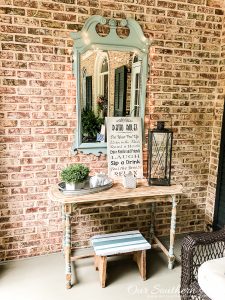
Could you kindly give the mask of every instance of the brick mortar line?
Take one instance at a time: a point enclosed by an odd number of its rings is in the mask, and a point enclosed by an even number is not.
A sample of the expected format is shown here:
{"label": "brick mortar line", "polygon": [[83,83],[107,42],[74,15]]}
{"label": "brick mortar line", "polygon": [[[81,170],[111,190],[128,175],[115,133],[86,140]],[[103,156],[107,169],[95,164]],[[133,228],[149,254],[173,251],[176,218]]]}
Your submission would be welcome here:
{"label": "brick mortar line", "polygon": [[[213,24],[222,24],[223,22],[222,20],[220,21],[216,21],[200,20],[193,18],[189,18],[185,19],[181,18],[177,18],[175,23],[168,24],[164,23],[156,22],[151,22],[151,25],[163,25],[176,26],[188,28],[195,28],[196,30],[196,27],[180,25],[179,26],[176,21],[189,22],[193,21],[193,23],[200,22],[200,23]],[[12,17],[17,17],[29,19],[33,19],[42,21],[57,22],[63,24],[71,23],[74,24],[79,25],[83,25],[83,22],[77,21],[60,20],[52,18],[44,18],[29,16],[19,15],[15,15]],[[73,31],[66,28],[48,27],[44,27],[40,25],[42,24],[35,25],[31,24],[25,29],[31,28],[36,29],[61,30],[69,31]],[[13,23],[11,23],[3,22],[4,26],[15,27],[23,27],[23,24],[19,23],[19,25],[13,18]],[[154,20],[159,19],[174,20],[174,17],[166,16],[155,15],[151,15],[151,16]],[[140,24],[143,25],[149,24],[149,21],[140,21]],[[219,16],[222,18],[224,16],[220,15],[207,14],[207,16]],[[12,15],[2,13],[1,16],[10,16]],[[220,29],[216,29],[206,28],[204,29],[213,30],[219,30]],[[79,17],[79,13],[73,13],[76,15]],[[118,20],[122,20],[124,18],[117,18]],[[197,28],[201,29],[203,27],[199,26]],[[180,12],[180,9],[175,11]],[[144,32],[148,31],[149,30],[144,30]],[[86,13],[85,16],[89,16]],[[147,17],[150,14],[146,14]],[[144,15],[142,14],[140,13],[140,15]],[[117,12],[117,10],[114,11]],[[136,15],[138,15],[137,12]],[[205,15],[204,12],[203,15]]]}
{"label": "brick mortar line", "polygon": [[[171,65],[172,69],[161,68],[159,67],[154,67],[153,71],[158,70],[162,70],[170,72],[170,71],[179,72],[192,72],[192,70],[188,70],[176,69],[173,69],[178,66],[181,67],[198,67],[202,68],[206,67],[209,68],[214,67],[218,64],[207,64],[201,65],[200,62],[198,64],[194,63],[194,64],[190,62],[174,63],[166,61],[162,61],[164,62],[158,62],[155,64],[162,65],[160,64],[167,65]],[[15,60],[8,59],[6,60],[2,59],[0,61],[5,62],[21,62],[41,64],[50,64],[54,66],[55,65],[63,64],[65,66],[71,65],[73,63],[59,62],[42,61],[38,60]],[[16,69],[12,67],[2,67],[2,70],[15,70],[15,72],[26,72],[27,68],[20,69]],[[53,72],[58,74],[62,74],[71,75],[71,70],[66,71],[50,70],[48,72]],[[48,71],[47,70],[31,69],[35,72],[44,74]],[[197,60],[195,59],[203,60],[218,60],[214,58],[199,58],[197,57],[192,59]],[[208,73],[208,69],[207,71],[197,71],[196,69],[197,74],[199,72]],[[39,55],[41,54],[33,53],[30,55]],[[159,56],[163,58],[168,58],[168,56]],[[185,59],[189,60],[189,57],[185,56],[184,60]],[[54,79],[59,81],[63,80],[62,81],[65,79],[56,79],[58,78]],[[69,81],[74,81],[77,79],[73,78]],[[210,73],[217,73],[219,72],[210,71]],[[218,65],[218,70],[219,68],[222,65]],[[64,80],[68,81],[68,78]],[[55,80],[53,79],[48,79],[51,80]],[[182,57],[184,56],[179,56]],[[190,57],[192,60],[191,56]],[[11,76],[14,77],[16,76]],[[27,78],[29,77],[24,77]]]}
{"label": "brick mortar line", "polygon": [[[38,35],[27,33],[17,33],[12,32],[10,34],[15,35],[22,35],[36,37],[45,38],[49,38],[61,40],[66,41],[72,41],[72,39],[68,37],[68,38],[63,37],[59,37],[52,35]],[[29,28],[32,29],[46,29],[54,31],[55,30],[60,30],[61,32],[61,29],[52,28],[48,27],[40,27],[29,25]],[[152,32],[152,34],[156,33],[157,34],[167,34],[171,32],[169,30],[168,32],[162,31],[157,31],[157,32],[149,30],[145,30],[146,34],[148,32]],[[190,37],[190,34],[184,33],[178,33],[174,32],[173,35],[180,35]],[[163,41],[174,42],[179,42],[179,40],[164,39],[163,40]],[[210,29],[206,28],[205,31],[215,31],[220,32],[220,30],[219,29],[215,30],[216,29]],[[195,28],[195,31],[197,27],[193,27],[179,26],[181,28],[186,28],[191,29]],[[214,36],[210,36],[212,38],[216,39],[220,39],[220,37]],[[73,32],[75,31],[71,30],[65,29],[66,32]],[[9,34],[6,30],[5,32],[1,32],[1,34]],[[209,36],[207,35],[201,35],[201,37],[205,37],[208,38]],[[191,42],[186,42],[181,39],[184,43],[193,43]],[[162,40],[162,39],[158,38],[159,39],[155,38],[155,40]],[[170,25],[173,26],[176,28],[178,27],[175,25]],[[23,27],[23,25],[19,25],[21,26],[16,26],[19,27]],[[200,27],[198,30],[202,30]],[[153,25],[159,25],[157,24],[159,23],[155,24]],[[198,37],[199,37],[197,34],[195,35]],[[10,26],[8,23],[6,24]],[[71,46],[67,46],[65,47],[69,47]],[[148,24],[150,23],[148,22],[147,22]],[[151,45],[154,46],[154,45],[155,44]],[[219,24],[222,22],[218,23]],[[201,43],[204,44],[206,43]]]}
{"label": "brick mortar line", "polygon": [[[74,5],[75,6],[80,6],[81,9],[82,8],[91,8],[104,9],[100,6],[96,7],[97,6],[83,5],[81,7],[80,4],[74,3],[73,4],[67,3],[63,3],[59,2],[53,3],[50,1],[44,1],[44,3],[53,4],[59,5],[65,8],[68,8]],[[154,4],[156,5],[147,5],[145,4],[141,5],[137,3],[131,3],[131,4],[118,1],[114,1],[114,3],[119,4],[122,6],[127,5],[136,6],[138,7],[143,6],[147,8],[157,7],[159,9],[172,9],[172,8],[165,7],[161,6],[157,6],[158,2],[158,1]],[[214,9],[214,10],[219,9],[223,10],[223,8],[219,8],[215,7],[207,6],[204,4],[194,4],[180,1],[176,1],[176,7],[174,8],[173,9],[178,10],[178,5],[191,6],[192,6]],[[48,10],[42,7],[39,7],[35,8],[27,6],[23,7],[23,6],[14,5],[14,3],[10,4],[4,4],[1,6],[5,7],[23,9],[31,9],[44,11],[48,11]],[[53,10],[51,9],[52,12],[57,12],[57,10]],[[111,3],[113,1],[109,1],[105,0],[105,2],[109,2]],[[173,3],[175,2],[171,2],[169,3]],[[37,3],[39,2],[37,1],[36,1]]]}
{"label": "brick mortar line", "polygon": [[[215,61],[219,59],[218,58],[210,57],[203,57],[195,56],[197,57],[189,56],[176,56],[176,58],[182,58],[185,60],[199,60],[199,63],[191,62],[187,62],[183,61],[178,63],[176,62],[173,63],[169,61],[169,62],[164,60],[162,61],[155,61],[156,65],[162,64],[167,65],[171,65],[172,67],[179,66],[202,67],[200,68],[207,67],[217,66],[218,68],[222,65],[214,64],[210,65],[204,61],[213,60]],[[25,62],[30,63],[47,64],[54,64],[59,65],[57,64],[62,64],[65,66],[70,66],[73,64],[72,63],[49,61],[31,60],[18,60],[4,59],[0,59],[0,61],[5,62]],[[56,70],[53,72],[65,74],[64,73],[71,75],[73,78],[74,76],[75,75],[71,74],[71,70],[65,71]],[[27,70],[25,69],[18,69],[7,67],[1,67],[4,69],[12,70],[16,70],[18,72]],[[163,59],[172,58],[172,55],[160,54],[160,57]],[[27,53],[25,54],[32,55],[42,55],[35,52],[36,53],[32,52],[33,53]],[[168,69],[168,71],[174,70],[175,71],[181,71],[179,70],[181,69]],[[200,62],[202,59],[205,64],[201,65]],[[157,68],[158,70],[158,68],[154,66],[153,70]],[[40,73],[40,70],[35,71]],[[181,70],[182,71],[190,71],[188,70]],[[53,54],[52,54],[52,56],[57,56]],[[43,70],[42,72],[47,72]],[[50,54],[45,54],[48,55]],[[62,79],[57,79],[60,80]]]}
{"label": "brick mortar line", "polygon": [[[43,44],[40,42],[36,43],[34,42],[28,43],[24,43],[16,41],[3,41],[2,44],[5,45],[19,45],[28,46],[27,49],[28,51],[23,52],[14,50],[12,50],[16,52],[13,54],[22,54],[26,55],[27,54],[31,55],[31,54],[35,55],[35,54],[61,57],[70,58],[73,56],[69,54],[62,54],[43,52],[33,52],[30,50],[30,46],[42,47],[48,49],[59,49],[63,50],[66,49],[70,49],[72,48],[68,46],[64,47],[63,46],[51,45]],[[190,52],[196,52],[211,53],[211,51],[209,50],[200,49],[196,49],[180,47],[175,47],[169,48],[167,45],[163,46],[157,45],[153,45],[154,49],[156,50],[160,49],[164,50]],[[157,53],[157,50],[155,54],[156,56],[165,57],[170,57],[172,54]],[[212,45],[216,46],[216,44],[211,44],[209,41],[206,45],[206,43],[202,43],[203,46],[208,46]],[[204,57],[192,56],[191,55],[192,59],[204,59]],[[168,40],[169,43],[179,43],[179,41],[170,41]],[[194,44],[191,42],[185,42],[184,45],[188,44],[192,45]],[[7,52],[10,50],[7,50],[3,49],[2,52]],[[178,55],[175,57],[185,57],[182,55]],[[219,50],[215,52],[215,53],[219,53]],[[217,57],[213,59],[219,59],[219,57]],[[197,45],[198,43],[197,42],[193,45]],[[188,58],[189,56],[188,56],[184,56]],[[20,33],[19,36],[21,36]],[[123,51],[126,52],[128,51]],[[48,62],[51,63],[53,62]]]}
{"label": "brick mortar line", "polygon": [[[87,15],[87,13],[78,12],[79,8],[85,8],[83,7],[92,8],[90,5],[78,7],[76,12],[64,10],[63,13],[59,12],[56,10],[51,9],[42,7],[42,8],[25,7],[12,5],[2,5],[2,7],[11,8],[24,9],[26,13],[28,11],[43,12],[47,12],[51,14],[52,17],[55,14],[61,14],[65,13],[66,14],[79,16],[78,15],[84,16],[82,15]],[[157,5],[153,6],[141,5],[133,3],[129,4],[130,3],[116,2],[117,3],[121,3],[121,5],[130,5],[139,7],[142,6],[146,9],[150,8],[160,10],[167,11],[165,12],[172,11],[176,11],[188,13],[192,14],[196,14],[205,16],[205,12],[200,12],[196,10],[194,11],[190,10],[186,10],[182,8],[178,8],[177,5],[182,4],[184,2],[176,3],[176,7],[172,8],[168,7],[158,6]],[[201,7],[205,8],[206,6],[203,4],[197,4],[187,3],[186,6],[191,6],[196,8]],[[206,15],[213,16],[215,15],[218,16],[220,15],[215,14],[215,9],[216,10],[224,10],[221,8],[212,8],[214,11]],[[29,17],[39,19],[45,19],[45,18],[33,16],[29,16],[28,14],[24,15],[17,15],[20,16]],[[98,7],[98,9],[110,10],[110,11],[114,12],[114,11],[118,12],[118,10],[117,9],[113,9]],[[143,15],[148,15],[148,13],[144,12],[145,13],[139,12],[135,12],[133,13]],[[64,9],[68,8],[70,7],[65,6]],[[64,5],[68,5],[70,4],[64,3]],[[48,3],[52,4],[52,1]],[[124,12],[130,12],[128,11],[130,10],[126,11]],[[94,5],[93,8],[96,8]]]}

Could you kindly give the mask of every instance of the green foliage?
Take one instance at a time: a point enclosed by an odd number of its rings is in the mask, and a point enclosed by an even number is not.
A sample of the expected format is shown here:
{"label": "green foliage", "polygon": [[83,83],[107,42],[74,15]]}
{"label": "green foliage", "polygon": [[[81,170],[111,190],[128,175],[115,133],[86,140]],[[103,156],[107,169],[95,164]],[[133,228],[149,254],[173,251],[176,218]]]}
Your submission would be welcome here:
{"label": "green foliage", "polygon": [[85,110],[84,108],[81,114],[81,119],[82,129],[83,141],[96,141],[96,137],[98,132],[100,132],[101,128],[101,125],[104,124],[104,119],[97,116],[96,117],[93,111],[86,108]]}
{"label": "green foliage", "polygon": [[89,168],[82,164],[73,164],[75,165],[71,165],[62,170],[61,175],[62,180],[67,183],[77,183],[82,182],[87,179],[88,176],[90,171]]}

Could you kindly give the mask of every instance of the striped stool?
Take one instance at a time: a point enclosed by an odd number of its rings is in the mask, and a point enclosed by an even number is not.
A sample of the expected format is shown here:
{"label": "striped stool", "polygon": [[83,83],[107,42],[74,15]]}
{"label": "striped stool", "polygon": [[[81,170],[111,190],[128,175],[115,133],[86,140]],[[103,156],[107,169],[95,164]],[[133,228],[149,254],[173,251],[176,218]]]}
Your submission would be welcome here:
{"label": "striped stool", "polygon": [[139,270],[143,280],[146,280],[146,250],[151,248],[151,246],[142,235],[139,231],[130,231],[126,232],[116,233],[101,235],[97,235],[91,238],[91,242],[94,249],[95,255],[95,266],[96,270],[99,270],[100,281],[102,287],[105,287],[106,275],[107,260],[107,256],[116,255],[126,253],[133,254],[133,258],[137,263]]}

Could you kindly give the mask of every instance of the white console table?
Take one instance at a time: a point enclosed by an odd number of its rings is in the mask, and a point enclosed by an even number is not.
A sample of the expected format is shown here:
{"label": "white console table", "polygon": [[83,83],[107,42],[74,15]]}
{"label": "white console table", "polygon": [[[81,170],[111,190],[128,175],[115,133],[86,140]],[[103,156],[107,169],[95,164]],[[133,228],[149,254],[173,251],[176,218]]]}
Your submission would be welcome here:
{"label": "white console table", "polygon": [[[182,186],[174,184],[170,186],[148,186],[147,180],[141,180],[138,184],[136,189],[126,189],[119,183],[114,183],[110,189],[97,193],[80,196],[69,195],[65,195],[60,191],[57,185],[52,186],[49,190],[48,195],[49,199],[61,203],[63,215],[64,231],[63,248],[65,257],[66,273],[66,287],[71,289],[71,263],[77,258],[71,256],[71,220],[72,206],[78,207],[81,204],[86,204],[96,206],[126,206],[131,204],[152,203],[151,218],[151,226],[150,231],[151,235],[151,239],[154,243],[151,247],[159,247],[165,253],[168,258],[168,268],[172,270],[175,258],[174,253],[174,245],[176,222],[176,208],[178,201],[176,196],[182,193]],[[164,246],[154,234],[155,202],[172,202],[171,214],[170,237],[170,246],[168,251],[165,246]]]}

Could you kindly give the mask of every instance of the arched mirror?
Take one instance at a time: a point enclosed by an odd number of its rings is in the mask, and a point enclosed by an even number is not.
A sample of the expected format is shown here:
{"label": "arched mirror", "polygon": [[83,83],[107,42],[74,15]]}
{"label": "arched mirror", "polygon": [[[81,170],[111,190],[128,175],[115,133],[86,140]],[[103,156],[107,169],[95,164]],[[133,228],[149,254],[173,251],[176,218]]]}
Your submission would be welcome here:
{"label": "arched mirror", "polygon": [[[108,20],[100,16],[92,16],[86,21],[81,32],[71,33],[74,43],[73,52],[74,57],[73,68],[76,79],[76,97],[77,125],[73,147],[74,154],[80,151],[87,154],[92,153],[97,155],[108,152],[105,137],[106,118],[113,116],[133,116],[142,118],[142,125],[144,119],[148,62],[149,41],[144,35],[139,24],[134,19],[129,19],[118,22],[114,19]],[[98,26],[103,27],[103,35],[99,35]],[[108,32],[104,31],[104,26],[108,28]],[[128,35],[122,35],[125,31]]]}

